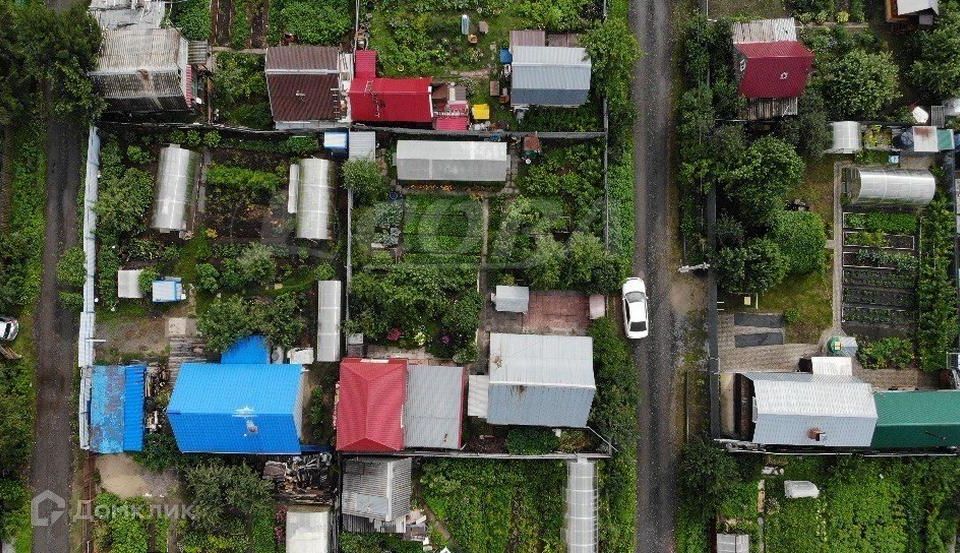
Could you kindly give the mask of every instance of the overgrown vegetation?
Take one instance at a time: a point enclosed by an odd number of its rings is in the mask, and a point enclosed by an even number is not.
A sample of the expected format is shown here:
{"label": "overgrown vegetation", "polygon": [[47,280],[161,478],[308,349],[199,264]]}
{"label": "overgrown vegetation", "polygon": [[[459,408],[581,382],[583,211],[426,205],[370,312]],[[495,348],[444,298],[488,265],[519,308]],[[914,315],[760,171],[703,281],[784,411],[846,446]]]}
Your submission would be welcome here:
{"label": "overgrown vegetation", "polygon": [[259,129],[270,129],[273,124],[272,115],[270,109],[264,72],[264,57],[260,55],[231,52],[222,52],[217,54],[217,70],[213,77],[214,90],[220,118],[230,124]]}
{"label": "overgrown vegetation", "polygon": [[186,38],[190,40],[208,40],[211,30],[211,11],[210,0],[182,0],[172,4],[171,21],[174,26],[178,27]]}
{"label": "overgrown vegetation", "polygon": [[956,347],[958,328],[956,283],[950,268],[952,263],[955,237],[955,222],[953,213],[946,198],[940,195],[925,209],[920,221],[920,262],[917,289],[917,302],[919,314],[919,322],[917,334],[917,348],[921,368],[928,371],[945,369],[947,352]]}

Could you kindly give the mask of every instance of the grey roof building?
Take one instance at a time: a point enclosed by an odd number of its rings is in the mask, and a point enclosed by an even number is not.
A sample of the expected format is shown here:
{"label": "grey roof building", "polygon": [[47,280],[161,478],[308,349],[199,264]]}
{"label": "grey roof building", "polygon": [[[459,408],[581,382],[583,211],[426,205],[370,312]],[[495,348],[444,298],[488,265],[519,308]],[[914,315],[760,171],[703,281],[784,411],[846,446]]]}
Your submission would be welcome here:
{"label": "grey roof building", "polygon": [[[411,483],[411,470],[412,464],[410,458],[384,458],[366,457],[348,459],[344,462],[343,487],[341,497],[341,510],[344,518],[353,517],[371,522],[391,522],[405,516],[410,509],[412,488]],[[344,526],[349,526],[346,520]]]}
{"label": "grey roof building", "polygon": [[512,58],[512,65],[511,105],[515,107],[521,107],[533,105],[564,107],[575,107],[587,102],[589,95],[592,65],[591,61],[584,48],[574,47],[528,46],[516,46],[511,48]]}
{"label": "grey roof building", "polygon": [[91,0],[88,11],[98,22],[102,30],[110,30],[134,26],[143,26],[153,28],[159,28],[165,16],[165,3],[161,0],[139,0],[135,2],[128,0]]}
{"label": "grey roof building", "polygon": [[[492,333],[490,337],[490,351],[486,419],[491,424],[542,426],[553,427],[585,427],[596,390],[593,369],[592,338],[579,336],[522,335]],[[471,379],[472,384],[476,383],[482,387],[483,383]],[[476,413],[476,405],[471,405],[471,411]]]}
{"label": "grey roof building", "polygon": [[397,145],[396,162],[398,179],[408,181],[452,181],[475,182],[505,182],[510,163],[505,142],[460,141],[400,140]]}
{"label": "grey roof building", "polygon": [[335,362],[340,360],[341,346],[342,340],[341,336],[342,282],[338,280],[323,280],[318,282],[318,312],[316,362]]}
{"label": "grey roof building", "polygon": [[292,505],[287,509],[286,518],[286,553],[328,553],[330,549],[330,536],[332,528],[329,508],[308,506]]}
{"label": "grey roof building", "polygon": [[463,367],[414,365],[409,365],[407,371],[406,394],[403,412],[404,446],[409,449],[424,448],[451,449],[459,449],[461,445],[461,432],[467,373]]}
{"label": "grey roof building", "polygon": [[853,377],[804,373],[742,373],[752,391],[745,394],[747,407],[751,412],[749,423],[752,428],[751,441],[758,444],[831,447],[870,447],[878,416],[873,396],[872,386]]}
{"label": "grey roof building", "polygon": [[750,553],[750,536],[746,534],[717,534],[716,539],[716,553]]}
{"label": "grey roof building", "polygon": [[90,74],[94,85],[107,102],[110,110],[128,112],[146,112],[189,109],[192,103],[193,76],[188,61],[188,43],[176,28],[155,29],[144,26],[131,27],[105,31],[97,66]]}

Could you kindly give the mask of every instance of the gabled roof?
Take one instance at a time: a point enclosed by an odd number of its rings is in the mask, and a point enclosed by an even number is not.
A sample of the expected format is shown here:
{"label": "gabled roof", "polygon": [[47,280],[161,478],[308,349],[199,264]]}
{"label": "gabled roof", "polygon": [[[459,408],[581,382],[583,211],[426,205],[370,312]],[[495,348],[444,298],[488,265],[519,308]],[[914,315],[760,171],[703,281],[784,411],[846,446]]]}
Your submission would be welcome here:
{"label": "gabled roof", "polygon": [[406,392],[407,363],[406,359],[370,360],[355,358],[346,358],[341,361],[340,370],[339,397],[336,409],[337,441],[337,450],[356,452],[383,452],[398,451],[404,449],[403,418],[403,405]]}
{"label": "gabled roof", "polygon": [[339,49],[331,47],[309,46],[286,46],[267,48],[265,70],[272,113],[275,121],[290,122],[306,122],[336,119],[339,113],[341,96],[338,63]]}
{"label": "gabled roof", "polygon": [[876,393],[875,397],[878,419],[872,442],[873,448],[891,449],[954,447],[960,446],[960,390],[938,390],[936,391],[897,391]]}
{"label": "gabled roof", "polygon": [[740,80],[739,90],[746,98],[791,98],[798,97],[804,92],[815,55],[800,41],[778,41],[735,44],[735,47],[743,57],[739,68]]}
{"label": "gabled roof", "polygon": [[458,449],[461,444],[461,433],[466,377],[466,371],[463,367],[441,366],[411,365],[408,369],[406,396],[403,413],[405,448],[433,448]]}
{"label": "gabled roof", "polygon": [[520,46],[513,48],[511,102],[515,104],[552,105],[564,106],[569,105],[579,105],[587,101],[591,78],[591,61],[584,48],[572,47]]}
{"label": "gabled roof", "polygon": [[351,117],[354,121],[428,123],[432,122],[433,112],[431,93],[432,77],[419,77],[417,78],[381,78],[363,79],[355,78],[351,83],[349,94],[351,109]]}

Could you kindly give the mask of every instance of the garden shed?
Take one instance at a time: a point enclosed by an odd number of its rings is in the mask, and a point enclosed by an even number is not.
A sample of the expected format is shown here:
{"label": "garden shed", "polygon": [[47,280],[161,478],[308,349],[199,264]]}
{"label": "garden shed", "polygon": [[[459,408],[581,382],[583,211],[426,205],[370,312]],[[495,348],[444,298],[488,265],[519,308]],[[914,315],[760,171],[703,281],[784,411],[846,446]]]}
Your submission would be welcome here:
{"label": "garden shed", "polygon": [[582,458],[566,462],[567,474],[565,532],[568,553],[592,553],[598,550],[596,465],[593,461]]}
{"label": "garden shed", "polygon": [[404,443],[406,448],[458,449],[462,446],[462,422],[467,372],[463,367],[444,366],[410,365],[408,369],[403,415]]}
{"label": "garden shed", "polygon": [[96,68],[89,73],[95,87],[107,102],[109,110],[119,112],[184,111],[192,106],[193,82],[192,71],[188,63],[188,42],[176,28],[152,28],[145,26],[134,26],[104,32]]}
{"label": "garden shed", "polygon": [[747,534],[717,534],[716,539],[716,553],[750,553],[750,536]]}
{"label": "garden shed", "polygon": [[524,286],[511,286],[497,285],[493,299],[496,311],[503,312],[526,313],[529,307],[529,288]]}
{"label": "garden shed", "polygon": [[919,207],[925,206],[933,199],[936,189],[936,179],[929,171],[908,169],[892,169],[880,167],[854,167],[846,170],[846,188],[851,204],[859,206],[886,206]]}
{"label": "garden shed", "polygon": [[596,390],[593,368],[593,343],[590,337],[490,333],[490,345],[487,420],[491,424],[503,424],[556,427],[585,427]]}
{"label": "garden shed", "polygon": [[122,269],[117,272],[118,292],[118,298],[125,299],[142,299],[144,295],[140,287],[139,282],[140,276],[144,270],[138,269]]}
{"label": "garden shed", "polygon": [[798,98],[805,88],[813,60],[813,54],[798,40],[795,20],[791,18],[778,18],[736,22],[731,25],[731,32],[735,53],[735,67],[740,92],[748,99],[746,117],[752,120],[777,118],[798,113]]}
{"label": "garden shed", "polygon": [[877,411],[873,398],[872,386],[853,377],[802,373],[743,373],[753,391],[746,398],[752,430],[750,441],[758,444],[775,445],[832,447],[869,447],[877,420]]}
{"label": "garden shed", "polygon": [[512,61],[511,104],[514,108],[535,105],[561,107],[575,107],[586,103],[589,97],[592,66],[591,61],[585,49],[577,47],[541,46],[511,46]]}
{"label": "garden shed", "polygon": [[318,507],[302,505],[290,505],[286,511],[286,530],[285,535],[286,553],[330,553],[330,536],[332,529],[330,510],[326,507]]}
{"label": "garden shed", "polygon": [[336,446],[338,451],[368,453],[401,451],[404,447],[403,413],[407,379],[407,361],[403,359],[374,359],[344,358],[340,365],[339,393],[336,406]]}
{"label": "garden shed", "polygon": [[142,451],[144,437],[145,365],[130,365],[128,366],[94,366],[91,373],[89,416],[89,447],[94,453],[106,454]]}
{"label": "garden shed", "polygon": [[161,150],[158,165],[156,192],[151,227],[162,232],[179,232],[187,229],[186,219],[188,208],[192,203],[195,183],[197,179],[201,156],[196,152],[182,148],[177,144],[171,144]]}
{"label": "garden shed", "polygon": [[401,140],[397,144],[396,161],[398,180],[410,181],[502,182],[506,180],[510,163],[507,151],[507,144],[502,142]]}
{"label": "garden shed", "polygon": [[321,362],[336,362],[340,360],[341,342],[341,331],[340,333],[342,302],[342,283],[338,280],[323,280],[318,282],[318,315],[316,361]]}
{"label": "garden shed", "polygon": [[862,151],[862,136],[859,123],[855,121],[841,121],[831,123],[832,137],[832,146],[827,153],[840,154],[854,154]]}
{"label": "garden shed", "polygon": [[336,181],[333,162],[325,159],[306,158],[291,167],[290,176],[291,182],[290,189],[296,191],[296,237],[313,240],[328,240],[334,237],[334,229],[335,209],[334,202]]}
{"label": "garden shed", "polygon": [[305,399],[305,384],[306,372],[301,365],[285,364],[244,364],[184,363],[180,369],[167,410],[167,415],[180,451],[184,453],[250,454],[273,455],[296,455],[301,453],[302,417]]}
{"label": "garden shed", "polygon": [[293,45],[267,48],[265,70],[270,105],[276,128],[280,130],[315,129],[332,126],[345,110],[342,105],[343,99],[340,86],[339,49],[334,47]]}
{"label": "garden shed", "polygon": [[349,131],[348,146],[348,159],[362,159],[375,160],[376,140],[376,133],[372,131]]}
{"label": "garden shed", "polygon": [[875,399],[878,418],[871,446],[878,449],[922,449],[948,447],[960,447],[960,390],[939,390],[935,391],[892,391],[875,393]]}
{"label": "garden shed", "polygon": [[348,518],[364,519],[369,522],[392,522],[403,518],[410,511],[412,490],[412,463],[410,458],[387,458],[365,457],[345,459],[343,466],[343,479],[341,499],[341,509],[344,520],[344,526],[348,531],[357,525],[357,521],[349,521]]}

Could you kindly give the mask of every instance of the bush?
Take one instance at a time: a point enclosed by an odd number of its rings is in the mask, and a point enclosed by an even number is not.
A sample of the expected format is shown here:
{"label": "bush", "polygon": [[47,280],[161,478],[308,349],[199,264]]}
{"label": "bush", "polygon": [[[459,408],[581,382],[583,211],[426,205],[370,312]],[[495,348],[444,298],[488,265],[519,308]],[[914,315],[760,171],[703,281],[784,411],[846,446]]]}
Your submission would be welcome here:
{"label": "bush", "polygon": [[704,440],[694,440],[685,444],[681,452],[678,470],[678,485],[683,496],[699,498],[696,504],[704,513],[713,514],[727,497],[732,493],[740,479],[736,462],[721,448],[711,442]]}
{"label": "bush", "polygon": [[71,312],[78,313],[82,312],[84,305],[83,293],[72,291],[62,290],[58,293],[60,305],[65,309]]}
{"label": "bush", "polygon": [[353,22],[345,3],[326,3],[301,0],[287,0],[280,11],[280,20],[276,23],[286,32],[295,35],[301,43],[327,45],[335,45],[339,44],[344,35],[352,29]]}
{"label": "bush", "polygon": [[143,165],[153,161],[153,157],[149,151],[136,145],[129,145],[127,148],[127,159],[132,163],[139,165]]}
{"label": "bush", "polygon": [[826,107],[821,96],[810,88],[799,100],[798,117],[784,119],[779,133],[784,140],[794,145],[799,153],[806,158],[812,160],[819,160],[831,143],[831,136],[828,124],[828,117]]}
{"label": "bush", "polygon": [[861,49],[856,49],[825,63],[818,73],[820,79],[818,85],[833,120],[864,120],[877,119],[883,112],[899,95],[898,88],[897,66],[889,52],[869,53]]}
{"label": "bush", "polygon": [[568,242],[568,282],[571,287],[592,293],[609,293],[618,289],[624,276],[625,270],[620,259],[609,252],[605,251],[601,240],[595,236],[581,232],[573,232]]}
{"label": "bush", "polygon": [[555,452],[559,446],[559,439],[552,430],[544,428],[526,427],[518,427],[509,429],[506,441],[507,450],[510,454],[519,455],[539,455]]}
{"label": "bush", "polygon": [[608,18],[602,22],[597,24],[583,36],[583,43],[591,59],[592,65],[592,80],[594,93],[599,93],[608,100],[611,110],[626,117],[633,112],[630,96],[631,70],[641,54],[640,48],[636,38],[623,18]]}
{"label": "bush", "polygon": [[331,263],[323,262],[317,265],[314,271],[314,274],[317,280],[334,280],[337,276],[336,270]]}
{"label": "bush", "polygon": [[932,29],[916,33],[914,40],[914,48],[916,52],[916,58],[911,68],[910,77],[915,87],[929,96],[934,102],[957,96],[960,92],[960,28],[960,5],[955,1],[941,3],[936,26]]}
{"label": "bush", "polygon": [[913,345],[909,340],[895,337],[888,337],[870,341],[863,341],[860,345],[856,356],[865,369],[907,368],[914,363]]}
{"label": "bush", "polygon": [[86,278],[85,257],[82,247],[78,246],[74,246],[65,250],[57,266],[57,278],[61,285],[74,288],[81,288],[84,284]]}
{"label": "bush", "polygon": [[219,280],[220,274],[216,267],[209,263],[200,263],[196,268],[197,285],[200,290],[211,294],[215,294],[219,290],[220,286]]}
{"label": "bush", "polygon": [[318,152],[320,148],[318,140],[315,136],[289,136],[284,143],[283,151],[295,156],[304,157]]}
{"label": "bush", "polygon": [[105,177],[101,175],[99,195],[94,209],[98,216],[97,233],[102,237],[113,237],[134,232],[145,227],[145,219],[152,203],[154,183],[151,175],[140,169],[128,167],[119,178]]}
{"label": "bush", "polygon": [[190,523],[205,531],[212,532],[222,530],[224,524],[233,521],[244,523],[253,515],[269,507],[270,501],[270,493],[268,485],[257,473],[245,464],[227,466],[215,460],[188,468],[183,475],[188,495],[193,499],[194,517]]}
{"label": "bush", "polygon": [[222,352],[238,340],[254,333],[254,322],[246,304],[241,298],[235,297],[228,298],[217,298],[204,310],[199,315],[197,325],[199,331],[205,339],[208,347],[213,351]]}
{"label": "bush", "polygon": [[211,26],[210,4],[208,0],[183,0],[173,4],[172,19],[174,26],[180,28],[184,36],[190,40],[207,40],[210,34]]}
{"label": "bush", "polygon": [[176,466],[181,458],[181,454],[174,438],[171,434],[160,432],[147,433],[144,440],[143,451],[134,453],[133,459],[142,466],[153,472],[162,472],[168,468]]}
{"label": "bush", "polygon": [[153,267],[148,267],[143,269],[138,278],[138,287],[142,294],[143,294],[147,297],[151,297],[152,293],[152,283],[160,278],[158,271]]}
{"label": "bush", "polygon": [[795,274],[802,274],[823,268],[826,257],[825,248],[826,234],[824,228],[824,222],[818,214],[812,212],[794,211],[783,211],[779,215],[771,236],[774,242],[778,244],[781,251],[787,258],[789,263],[788,272]]}
{"label": "bush", "polygon": [[769,239],[761,238],[751,240],[741,247],[721,249],[717,254],[714,264],[720,288],[730,293],[760,293],[768,290],[782,281],[787,272],[789,260],[781,251],[777,243]]}
{"label": "bush", "polygon": [[369,205],[377,201],[385,199],[389,190],[386,178],[382,175],[376,162],[364,159],[354,159],[344,162],[341,169],[344,187],[354,192],[356,205]]}
{"label": "bush", "polygon": [[276,278],[276,263],[273,257],[273,251],[269,246],[259,243],[251,243],[244,248],[237,260],[239,272],[244,282],[249,285],[257,284],[262,285],[272,284]]}
{"label": "bush", "polygon": [[209,167],[207,171],[206,181],[208,185],[217,189],[225,198],[225,203],[246,203],[265,200],[283,184],[283,179],[275,173],[238,167],[214,164]]}
{"label": "bush", "polygon": [[917,304],[920,315],[917,336],[918,353],[921,367],[928,372],[945,368],[946,354],[956,347],[958,328],[957,303],[958,299],[954,280],[955,274],[951,269],[953,258],[955,220],[947,199],[940,195],[924,210],[921,220],[920,264],[917,291]]}
{"label": "bush", "polygon": [[294,293],[284,293],[275,297],[272,302],[259,304],[254,307],[254,323],[258,330],[266,336],[272,345],[287,349],[295,345],[305,330],[305,326],[301,313],[301,297]]}
{"label": "bush", "polygon": [[563,244],[550,236],[541,235],[536,238],[536,246],[529,258],[530,267],[527,271],[533,288],[543,290],[552,290],[560,288],[562,284],[564,268],[567,263],[567,253]]}

